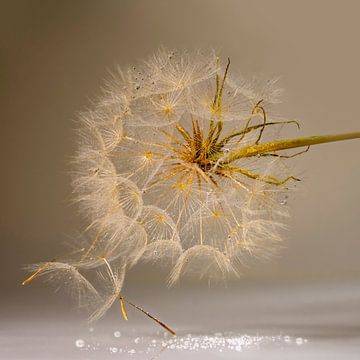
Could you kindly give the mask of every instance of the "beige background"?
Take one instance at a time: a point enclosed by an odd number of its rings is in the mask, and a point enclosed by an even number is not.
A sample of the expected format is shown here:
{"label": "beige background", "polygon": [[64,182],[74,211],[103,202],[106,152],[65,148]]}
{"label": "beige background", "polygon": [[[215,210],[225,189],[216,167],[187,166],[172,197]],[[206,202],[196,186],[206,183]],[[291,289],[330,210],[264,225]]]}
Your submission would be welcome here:
{"label": "beige background", "polygon": [[[283,1],[200,0],[38,1],[1,1],[0,61],[1,165],[0,190],[1,294],[10,294],[21,290],[19,283],[24,276],[20,265],[51,258],[63,250],[63,245],[75,231],[81,229],[81,220],[76,215],[76,209],[69,205],[71,194],[67,163],[74,151],[76,138],[74,133],[76,112],[84,108],[97,95],[107,73],[117,64],[125,65],[147,56],[161,45],[178,48],[215,48],[232,60],[232,71],[238,70],[246,77],[258,74],[270,77],[280,74],[282,86],[286,88],[284,103],[279,106],[279,112],[302,122],[301,135],[344,132],[359,130],[360,39],[359,1]],[[292,161],[303,180],[296,198],[291,200],[292,214],[287,235],[287,247],[279,260],[252,269],[247,276],[256,281],[357,279],[360,274],[359,257],[360,141],[317,146],[305,155]],[[156,280],[157,272],[145,272],[138,269],[131,273],[128,283]]]}

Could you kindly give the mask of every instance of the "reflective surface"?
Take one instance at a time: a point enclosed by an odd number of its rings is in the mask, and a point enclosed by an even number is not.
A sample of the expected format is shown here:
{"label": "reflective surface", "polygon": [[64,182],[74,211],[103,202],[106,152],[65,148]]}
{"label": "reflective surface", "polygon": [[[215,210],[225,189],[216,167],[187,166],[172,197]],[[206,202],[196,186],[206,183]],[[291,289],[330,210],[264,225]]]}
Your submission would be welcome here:
{"label": "reflective surface", "polygon": [[360,288],[358,283],[343,284],[285,285],[245,285],[227,288],[165,289],[147,288],[128,296],[164,321],[177,332],[177,338],[165,333],[153,322],[139,313],[129,308],[129,322],[122,319],[120,310],[115,306],[103,320],[89,326],[80,314],[65,308],[64,300],[48,295],[44,301],[48,302],[53,298],[53,303],[41,304],[31,296],[20,306],[3,307],[1,314],[0,359],[101,359],[108,358],[151,359],[239,359],[299,359],[360,359]]}

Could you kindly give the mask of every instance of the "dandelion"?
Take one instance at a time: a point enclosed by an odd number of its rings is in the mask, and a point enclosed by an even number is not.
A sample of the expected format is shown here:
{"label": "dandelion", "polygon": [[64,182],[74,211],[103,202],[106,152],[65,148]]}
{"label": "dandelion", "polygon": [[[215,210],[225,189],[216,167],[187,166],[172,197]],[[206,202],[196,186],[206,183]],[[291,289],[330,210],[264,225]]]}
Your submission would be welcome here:
{"label": "dandelion", "polygon": [[[46,275],[69,272],[90,298],[94,295],[94,310],[89,320],[98,320],[118,299],[125,320],[127,316],[124,304],[128,304],[143,312],[174,335],[168,327],[138,306],[124,299],[121,292],[126,270],[141,261],[165,264],[171,267],[168,283],[173,286],[184,274],[194,275],[210,282],[239,276],[252,259],[269,259],[282,247],[282,233],[288,212],[285,199],[300,179],[289,170],[288,163],[289,159],[307,152],[312,145],[330,142],[360,138],[360,132],[345,134],[314,136],[280,140],[279,134],[284,125],[299,128],[298,122],[275,116],[272,111],[281,93],[275,80],[264,83],[257,81],[248,82],[234,77],[229,61],[222,63],[215,53],[178,52],[162,49],[149,59],[124,71],[118,69],[108,83],[99,102],[80,116],[79,147],[74,159],[73,185],[75,202],[88,221],[88,226],[85,231],[91,239],[85,250],[68,261],[69,265],[61,265],[55,262],[44,263],[31,268],[34,272],[24,283]],[[100,271],[102,289],[96,290],[80,276],[77,269]]]}

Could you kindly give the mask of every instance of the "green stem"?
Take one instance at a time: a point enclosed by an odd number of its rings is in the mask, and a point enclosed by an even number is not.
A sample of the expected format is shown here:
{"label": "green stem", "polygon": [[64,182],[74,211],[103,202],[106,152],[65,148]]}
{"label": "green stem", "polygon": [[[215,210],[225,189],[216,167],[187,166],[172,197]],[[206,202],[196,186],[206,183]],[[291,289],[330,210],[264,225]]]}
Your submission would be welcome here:
{"label": "green stem", "polygon": [[310,137],[282,140],[261,144],[249,145],[233,151],[224,159],[223,163],[229,163],[238,159],[243,158],[255,156],[277,151],[302,147],[324,143],[346,140],[355,139],[360,138],[360,132],[355,132],[351,133],[348,133],[332,135],[312,136]]}

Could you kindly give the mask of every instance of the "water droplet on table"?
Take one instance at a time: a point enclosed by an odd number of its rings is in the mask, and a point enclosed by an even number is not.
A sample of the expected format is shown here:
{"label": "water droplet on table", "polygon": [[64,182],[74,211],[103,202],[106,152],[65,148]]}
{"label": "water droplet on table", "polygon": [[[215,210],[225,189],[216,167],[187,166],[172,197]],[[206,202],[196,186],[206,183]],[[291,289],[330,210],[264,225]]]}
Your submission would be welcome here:
{"label": "water droplet on table", "polygon": [[85,341],[82,339],[77,339],[75,342],[76,347],[81,348],[83,348],[85,345]]}
{"label": "water droplet on table", "polygon": [[117,353],[118,352],[118,348],[116,347],[110,347],[109,350],[111,353]]}

